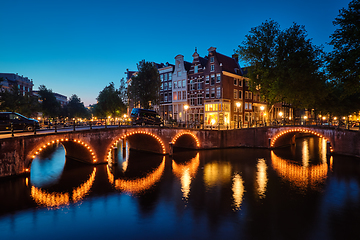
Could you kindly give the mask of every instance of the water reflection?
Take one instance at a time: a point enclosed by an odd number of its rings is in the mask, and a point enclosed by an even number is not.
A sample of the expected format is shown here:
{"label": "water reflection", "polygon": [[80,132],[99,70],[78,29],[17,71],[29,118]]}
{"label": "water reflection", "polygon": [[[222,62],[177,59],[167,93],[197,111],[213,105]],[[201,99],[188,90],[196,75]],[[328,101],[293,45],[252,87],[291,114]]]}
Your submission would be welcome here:
{"label": "water reflection", "polygon": [[62,174],[64,168],[65,162],[65,150],[61,144],[56,143],[50,146],[49,146],[42,151],[33,160],[31,167],[31,171],[30,180],[32,184],[38,187],[43,187],[54,184],[58,182]]}
{"label": "water reflection", "polygon": [[236,211],[239,211],[242,203],[245,190],[244,186],[244,182],[240,174],[236,173],[233,177],[232,182],[233,180],[232,189],[233,193],[233,197],[234,203],[233,203],[235,212]]}
{"label": "water reflection", "polygon": [[161,164],[154,170],[143,177],[137,178],[132,179],[120,178],[115,179],[115,177],[113,173],[114,168],[113,170],[109,165],[107,168],[108,179],[111,184],[113,184],[116,189],[119,190],[123,191],[130,194],[134,194],[141,193],[150,188],[158,182],[163,174],[165,167],[165,155],[164,157],[163,155]]}
{"label": "water reflection", "polygon": [[189,161],[184,164],[179,164],[174,160],[172,160],[172,169],[175,175],[176,176],[180,179],[181,183],[181,190],[183,194],[183,198],[188,201],[190,191],[190,187],[192,179],[195,177],[200,163],[199,157],[199,153],[197,153],[195,157],[194,157]]}
{"label": "water reflection", "polygon": [[219,185],[220,186],[227,183],[231,182],[232,178],[232,168],[230,162],[217,161],[215,162],[206,163],[206,164],[204,168],[204,177],[203,175],[205,185],[208,191],[215,187]]}
{"label": "water reflection", "polygon": [[268,181],[267,172],[267,167],[266,162],[264,158],[260,158],[258,159],[257,168],[256,180],[257,186],[257,192],[260,199],[261,199],[265,198],[266,194],[266,190]]}
{"label": "water reflection", "polygon": [[[326,159],[326,141],[321,138],[305,138],[298,141],[296,147],[295,155],[285,157],[281,157],[283,151],[277,151],[280,153],[279,157],[273,150],[271,153],[271,159],[273,167],[281,178],[286,181],[290,182],[293,188],[303,191],[309,189],[320,191],[321,187],[325,182],[328,175],[328,165]],[[297,161],[301,157],[301,164]],[[315,144],[317,140],[319,144]],[[301,154],[297,154],[300,150]]]}
{"label": "water reflection", "polygon": [[87,194],[90,190],[92,186],[95,179],[96,173],[96,167],[90,175],[88,180],[72,190],[72,192],[54,192],[48,191],[31,185],[31,196],[38,205],[42,205],[48,207],[57,207],[70,204],[70,198],[74,204],[75,203],[83,199]]}

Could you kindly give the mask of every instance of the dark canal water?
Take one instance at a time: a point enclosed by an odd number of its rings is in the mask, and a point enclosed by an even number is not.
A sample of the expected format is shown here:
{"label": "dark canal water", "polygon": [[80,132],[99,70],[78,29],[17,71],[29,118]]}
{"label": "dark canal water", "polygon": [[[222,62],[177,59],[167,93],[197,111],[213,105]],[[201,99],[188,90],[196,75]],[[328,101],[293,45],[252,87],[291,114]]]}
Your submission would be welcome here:
{"label": "dark canal water", "polygon": [[313,138],[298,139],[296,147],[272,151],[260,149],[231,149],[176,153],[172,158],[129,151],[119,151],[118,164],[114,166],[105,165],[91,166],[65,160],[65,151],[61,145],[46,149],[32,164],[30,177],[5,180],[0,181],[0,239],[148,239],[360,239],[360,159],[340,156],[326,157],[326,143],[321,139]]}

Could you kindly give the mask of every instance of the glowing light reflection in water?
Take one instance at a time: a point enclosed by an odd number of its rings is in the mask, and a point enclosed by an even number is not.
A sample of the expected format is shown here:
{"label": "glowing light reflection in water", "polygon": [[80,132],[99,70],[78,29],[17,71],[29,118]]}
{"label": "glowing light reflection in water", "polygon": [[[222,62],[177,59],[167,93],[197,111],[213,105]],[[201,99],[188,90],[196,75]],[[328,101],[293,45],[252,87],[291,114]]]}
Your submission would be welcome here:
{"label": "glowing light reflection in water", "polygon": [[260,158],[259,160],[258,158],[257,169],[256,181],[257,185],[257,192],[260,199],[262,199],[266,197],[266,191],[268,179],[267,174],[267,167],[266,162],[264,158]]}
{"label": "glowing light reflection in water", "polygon": [[192,179],[193,178],[194,178],[197,172],[200,163],[199,158],[199,153],[197,153],[195,157],[190,160],[187,164],[181,165],[183,164],[177,164],[173,159],[172,162],[172,168],[174,173],[181,181],[181,190],[183,193],[183,198],[188,201],[190,191],[190,187]]}
{"label": "glowing light reflection in water", "polygon": [[[324,184],[328,174],[328,165],[326,161],[326,142],[324,139],[319,139],[320,153],[320,164],[314,165],[310,165],[310,153],[309,144],[313,146],[314,144],[314,138],[305,138],[302,142],[302,165],[297,164],[293,161],[288,159],[284,159],[278,156],[272,150],[271,155],[271,159],[273,167],[279,175],[285,180],[291,183],[294,188],[298,189],[303,191],[309,188],[314,190],[318,190],[320,184]],[[325,147],[325,151],[324,152],[323,147]]]}

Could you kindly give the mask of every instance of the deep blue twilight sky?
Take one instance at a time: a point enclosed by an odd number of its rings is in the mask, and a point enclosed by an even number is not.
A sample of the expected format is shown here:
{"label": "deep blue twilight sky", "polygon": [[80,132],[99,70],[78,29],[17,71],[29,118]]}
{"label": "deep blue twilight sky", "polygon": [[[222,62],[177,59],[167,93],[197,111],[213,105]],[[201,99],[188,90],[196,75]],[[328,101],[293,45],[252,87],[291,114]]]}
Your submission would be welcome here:
{"label": "deep blue twilight sky", "polygon": [[254,27],[269,19],[277,21],[282,29],[288,28],[294,22],[304,26],[315,45],[323,45],[326,52],[332,49],[326,44],[335,28],[331,22],[338,16],[340,8],[347,8],[349,0],[254,0],[250,1],[234,0],[165,1],[161,0],[155,1],[141,0],[137,1],[93,0],[82,1],[74,0],[0,0],[0,73],[17,73],[33,79],[35,89],[42,85],[68,97],[76,93],[86,105],[96,103],[96,98],[101,90],[111,82],[117,87],[127,68],[136,71],[136,64],[141,60],[174,63],[174,57],[178,54],[184,55],[186,61],[192,61],[192,55],[196,46],[201,56],[206,56],[208,47],[215,46],[220,53],[231,56],[238,45],[242,43],[246,34]]}

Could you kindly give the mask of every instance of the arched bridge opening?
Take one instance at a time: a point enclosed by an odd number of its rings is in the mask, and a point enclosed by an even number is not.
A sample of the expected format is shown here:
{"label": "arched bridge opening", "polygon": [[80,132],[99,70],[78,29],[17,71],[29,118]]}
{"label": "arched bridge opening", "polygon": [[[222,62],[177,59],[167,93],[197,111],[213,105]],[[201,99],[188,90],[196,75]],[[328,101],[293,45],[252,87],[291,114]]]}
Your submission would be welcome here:
{"label": "arched bridge opening", "polygon": [[172,139],[171,143],[173,144],[174,150],[175,151],[181,149],[197,149],[200,147],[200,143],[197,137],[194,133],[184,131],[179,133]]}
{"label": "arched bridge opening", "polygon": [[95,152],[90,145],[83,141],[79,139],[73,139],[71,140],[67,138],[61,138],[57,139],[46,140],[36,146],[33,150],[29,152],[28,156],[28,160],[27,167],[26,171],[29,171],[31,163],[42,151],[46,151],[46,149],[57,144],[62,144],[65,150],[65,156],[70,159],[90,164],[97,163],[97,157]]}
{"label": "arched bridge opening", "polygon": [[124,134],[120,137],[114,141],[108,149],[108,156],[111,155],[113,148],[117,146],[120,140],[122,142],[122,146],[125,148],[127,144],[130,150],[134,150],[159,154],[166,154],[166,151],[164,143],[162,139],[158,136],[157,135],[147,131],[141,130],[137,131],[129,132],[125,134]]}
{"label": "arched bridge opening", "polygon": [[293,128],[289,129],[284,129],[275,134],[270,140],[270,148],[274,148],[285,147],[289,146],[294,145],[297,138],[306,137],[317,137],[325,139],[328,144],[329,151],[332,151],[332,144],[330,140],[330,139],[320,132],[309,129],[303,128]]}

